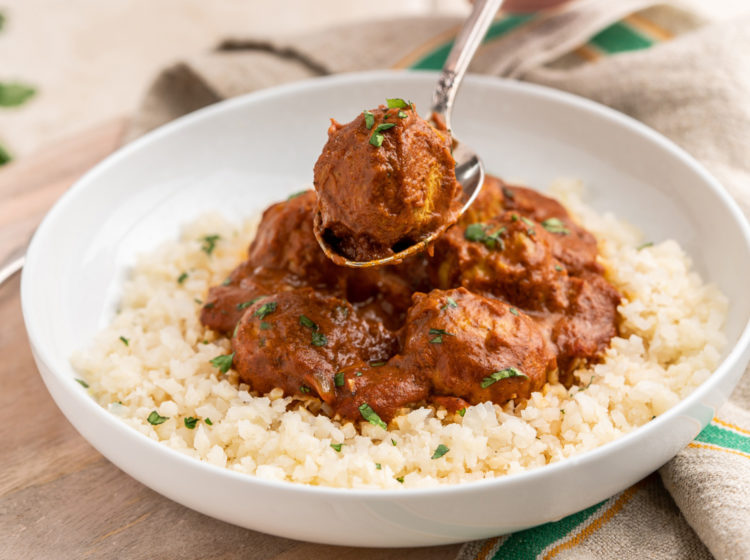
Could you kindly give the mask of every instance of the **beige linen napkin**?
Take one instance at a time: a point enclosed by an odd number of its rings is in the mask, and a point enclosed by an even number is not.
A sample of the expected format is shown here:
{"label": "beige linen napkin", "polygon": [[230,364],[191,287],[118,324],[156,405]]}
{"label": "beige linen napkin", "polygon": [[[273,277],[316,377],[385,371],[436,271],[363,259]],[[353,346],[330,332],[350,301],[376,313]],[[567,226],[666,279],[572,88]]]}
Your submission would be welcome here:
{"label": "beige linen napkin", "polygon": [[[675,141],[708,167],[750,216],[750,17],[719,25],[705,25],[689,12],[643,0],[580,0],[565,7],[530,18],[509,18],[497,28],[505,31],[481,49],[472,66],[472,71],[514,77],[573,92],[600,102],[635,117]],[[750,373],[746,375],[730,400],[695,441],[654,475],[611,499],[567,519],[517,534],[464,545],[460,559],[521,558],[706,559],[750,559]],[[453,18],[420,18],[361,24],[282,39],[247,39],[226,41],[216,51],[197,56],[165,70],[154,82],[134,118],[130,134],[132,138],[181,115],[221,99],[296,80],[338,72],[424,65],[430,53],[450,39],[461,22]],[[634,52],[617,53],[617,33],[597,34],[623,17],[645,37],[660,44]]]}

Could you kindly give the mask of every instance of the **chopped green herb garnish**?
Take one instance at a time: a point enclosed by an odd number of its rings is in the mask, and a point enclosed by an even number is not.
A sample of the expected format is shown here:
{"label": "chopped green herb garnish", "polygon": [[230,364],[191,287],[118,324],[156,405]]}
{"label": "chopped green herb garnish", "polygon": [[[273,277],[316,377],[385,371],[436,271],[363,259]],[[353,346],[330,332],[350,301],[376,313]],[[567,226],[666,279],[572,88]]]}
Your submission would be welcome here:
{"label": "chopped green herb garnish", "polygon": [[451,297],[447,297],[446,300],[447,301],[441,308],[441,310],[445,310],[448,308],[457,308],[458,304]]}
{"label": "chopped green herb garnish", "polygon": [[386,100],[388,108],[398,108],[400,109],[409,108],[409,104],[405,100],[401,98],[388,98]]}
{"label": "chopped green herb garnish", "polygon": [[526,217],[522,216],[520,219],[527,225],[529,226],[533,226],[535,225],[534,222]]}
{"label": "chopped green herb garnish", "polygon": [[396,477],[396,479],[398,482],[403,484],[404,482],[404,477]]}
{"label": "chopped green herb garnish", "polygon": [[36,93],[36,90],[32,87],[25,84],[12,82],[0,82],[0,107],[16,107],[22,105]]}
{"label": "chopped green herb garnish", "polygon": [[551,233],[556,233],[566,235],[568,235],[570,232],[565,226],[563,222],[559,219],[554,217],[545,220],[541,222],[542,226]]}
{"label": "chopped green herb garnish", "polygon": [[236,337],[240,327],[240,322],[237,322],[234,329],[232,334],[232,338],[234,338]]}
{"label": "chopped green herb garnish", "polygon": [[234,357],[234,353],[230,353],[232,354],[218,356],[210,360],[210,363],[215,367],[219,369],[221,373],[226,373],[232,366],[233,359]]}
{"label": "chopped green herb garnish", "polygon": [[198,298],[194,298],[194,302],[199,305],[202,305],[202,300]]}
{"label": "chopped green herb garnish", "polygon": [[560,411],[563,416],[566,412],[564,409],[561,409]]}
{"label": "chopped green herb garnish", "polygon": [[240,303],[236,305],[237,310],[242,310],[247,308],[251,306],[261,300],[269,296],[264,296],[259,296],[252,299],[248,301]]}
{"label": "chopped green herb garnish", "polygon": [[344,372],[339,372],[335,374],[334,378],[334,382],[335,386],[340,387],[344,386],[345,380],[345,376]]}
{"label": "chopped green herb garnish", "polygon": [[403,119],[408,117],[407,113],[401,110],[399,110],[397,114],[397,117]]}
{"label": "chopped green herb garnish", "polygon": [[123,336],[120,336],[119,339],[125,346],[129,346],[129,339]]}
{"label": "chopped green herb garnish", "polygon": [[178,276],[177,280],[178,284],[182,284],[188,277],[188,273],[187,272],[183,272]]}
{"label": "chopped green herb garnish", "polygon": [[82,387],[87,388],[89,388],[89,384],[84,380],[76,378],[75,381],[79,383]]}
{"label": "chopped green herb garnish", "polygon": [[342,443],[336,443],[338,444],[331,443],[330,445],[336,452],[340,452],[344,444]]}
{"label": "chopped green herb garnish", "polygon": [[458,410],[458,414],[462,417],[464,417],[466,413],[466,409],[465,407]]}
{"label": "chopped green herb garnish", "polygon": [[519,312],[518,311],[515,307],[511,307],[510,310],[511,313],[516,316],[519,316]]}
{"label": "chopped green herb garnish", "polygon": [[483,243],[488,249],[493,249],[497,246],[500,250],[504,250],[504,243],[500,236],[506,231],[506,227],[501,227],[492,233],[487,234],[487,226],[482,223],[477,223],[468,225],[464,235],[466,239],[470,241]]}
{"label": "chopped green herb garnish", "polygon": [[429,331],[429,335],[434,336],[429,342],[433,344],[442,344],[443,340],[442,338],[445,334],[445,336],[456,336],[455,334],[448,332],[443,329],[437,329],[431,328]]}
{"label": "chopped green herb garnish", "polygon": [[447,453],[449,452],[449,448],[443,444],[439,444],[433,454],[431,458],[432,459],[438,459],[442,457]]}
{"label": "chopped green herb garnish", "polygon": [[320,347],[327,345],[327,337],[322,333],[318,331],[313,331],[311,334],[311,343],[313,346]]}
{"label": "chopped green herb garnish", "polygon": [[396,126],[395,123],[381,123],[375,128],[376,132],[382,132],[390,129]]}
{"label": "chopped green herb garnish", "polygon": [[291,200],[300,196],[301,196],[307,192],[309,192],[307,190],[303,190],[292,194],[288,196],[287,201]]}
{"label": "chopped green herb garnish", "polygon": [[522,373],[517,369],[513,367],[510,367],[493,373],[489,376],[484,378],[481,383],[481,388],[486,388],[499,381],[503,379],[515,377],[522,377],[527,378],[529,377]]}
{"label": "chopped green herb garnish", "polygon": [[369,362],[370,367],[380,367],[386,365],[387,361],[383,360],[379,361],[373,361]]}
{"label": "chopped green herb garnish", "polygon": [[187,417],[185,418],[184,419],[184,424],[186,428],[190,429],[194,429],[198,421],[198,418],[192,417]]}
{"label": "chopped green herb garnish", "polygon": [[355,371],[355,376],[357,377],[361,377],[363,374],[363,372],[361,371],[357,371],[356,373]]}
{"label": "chopped green herb garnish", "polygon": [[311,392],[310,388],[304,385],[301,385],[300,388],[300,392],[307,394]]}
{"label": "chopped green herb garnish", "polygon": [[371,135],[369,142],[372,145],[376,147],[380,147],[383,143],[384,137],[381,133],[375,132]]}
{"label": "chopped green herb garnish", "polygon": [[299,318],[299,324],[305,327],[309,328],[313,330],[317,330],[318,328],[317,324],[315,323],[305,315],[300,315]]}
{"label": "chopped green herb garnish", "polygon": [[391,439],[391,442],[393,446],[397,446],[397,441],[396,443],[395,439]]}
{"label": "chopped green herb garnish", "polygon": [[215,304],[214,302],[209,302],[204,305],[204,308],[209,309],[210,309],[214,308]]}
{"label": "chopped green herb garnish", "polygon": [[382,469],[382,465],[379,463],[375,463],[375,464],[377,470],[381,470]]}
{"label": "chopped green herb garnish", "polygon": [[273,326],[271,323],[263,321],[261,321],[260,324],[260,330],[270,330]]}
{"label": "chopped green herb garnish", "polygon": [[260,306],[253,314],[256,317],[263,319],[268,315],[276,311],[277,307],[277,302],[269,302]]}
{"label": "chopped green herb garnish", "polygon": [[560,265],[556,264],[554,268],[555,268],[556,271],[562,272],[565,269]]}
{"label": "chopped green herb garnish", "polygon": [[147,418],[148,422],[153,425],[158,425],[164,423],[169,417],[160,416],[156,410],[153,410]]}
{"label": "chopped green herb garnish", "polygon": [[213,425],[213,423],[210,418],[207,417],[205,420],[205,423],[208,425]]}
{"label": "chopped green herb garnish", "polygon": [[220,239],[220,235],[216,234],[212,234],[214,235],[209,235],[205,236],[201,239],[202,243],[201,250],[205,252],[207,255],[211,255],[214,250],[216,246],[217,241]]}
{"label": "chopped green herb garnish", "polygon": [[650,242],[646,242],[638,246],[636,249],[640,251],[641,250],[646,248],[651,247],[655,244],[654,243],[649,241]]}
{"label": "chopped green herb garnish", "polygon": [[369,131],[374,125],[374,114],[369,111],[363,111],[365,122],[366,127]]}
{"label": "chopped green herb garnish", "polygon": [[358,408],[363,418],[372,424],[380,427],[387,430],[387,425],[371,407],[368,403],[364,403],[358,407]]}
{"label": "chopped green herb garnish", "polygon": [[511,221],[514,222],[515,222],[519,220],[519,216],[517,214],[513,214],[511,217]]}

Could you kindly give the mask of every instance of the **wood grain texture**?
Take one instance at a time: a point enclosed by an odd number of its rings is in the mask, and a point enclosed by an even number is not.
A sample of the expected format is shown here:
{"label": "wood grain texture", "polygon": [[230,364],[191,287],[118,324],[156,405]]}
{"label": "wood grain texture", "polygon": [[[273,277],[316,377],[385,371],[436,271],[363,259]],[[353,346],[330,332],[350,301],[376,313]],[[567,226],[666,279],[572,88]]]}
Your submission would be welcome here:
{"label": "wood grain texture", "polygon": [[[267,535],[226,524],[188,509],[157,494],[120,471],[83,440],[62,415],[47,392],[33,362],[22,319],[19,292],[19,276],[0,287],[0,425],[2,429],[2,447],[0,453],[0,559],[108,559],[180,559],[223,560],[233,559],[266,560],[364,559],[383,560],[448,560],[456,557],[458,545],[417,549],[367,549],[314,545]],[[0,260],[27,239],[45,212],[73,181],[118,146],[125,122],[120,118],[26,160],[12,164],[0,172]]]}

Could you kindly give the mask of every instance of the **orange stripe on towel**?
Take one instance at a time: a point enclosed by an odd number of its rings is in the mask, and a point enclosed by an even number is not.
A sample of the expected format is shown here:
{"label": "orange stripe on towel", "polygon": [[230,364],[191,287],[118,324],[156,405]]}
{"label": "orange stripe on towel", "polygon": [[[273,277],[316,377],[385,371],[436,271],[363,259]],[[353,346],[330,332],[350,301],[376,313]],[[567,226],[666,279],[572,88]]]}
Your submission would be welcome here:
{"label": "orange stripe on towel", "polygon": [[719,419],[719,418],[715,417],[712,421],[717,424],[730,428],[744,434],[750,435],[750,431],[742,428],[738,426],[725,421]]}
{"label": "orange stripe on towel", "polygon": [[750,454],[735,450],[718,446],[703,443],[691,442],[688,447],[704,449],[715,451],[721,451],[737,455],[746,458],[750,459]]}

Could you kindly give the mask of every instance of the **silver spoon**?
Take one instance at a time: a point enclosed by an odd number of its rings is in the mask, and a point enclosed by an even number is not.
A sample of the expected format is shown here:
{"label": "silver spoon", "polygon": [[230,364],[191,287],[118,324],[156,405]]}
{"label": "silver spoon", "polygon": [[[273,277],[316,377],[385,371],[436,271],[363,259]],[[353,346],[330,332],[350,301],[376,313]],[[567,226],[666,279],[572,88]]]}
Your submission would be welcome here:
{"label": "silver spoon", "polygon": [[[452,135],[451,116],[453,103],[464,76],[475,53],[482,41],[494,17],[504,0],[476,0],[471,13],[462,27],[447,58],[433,93],[431,111],[433,117],[441,120]],[[459,215],[464,213],[477,196],[484,182],[485,170],[480,158],[471,148],[460,142],[453,136],[452,153],[456,163],[455,175],[462,188],[462,207]],[[440,228],[428,237],[409,247],[389,257],[368,261],[351,261],[335,252],[316,230],[316,236],[319,244],[326,255],[337,264],[345,266],[358,268],[379,266],[396,263],[423,250],[443,232],[445,228]]]}

